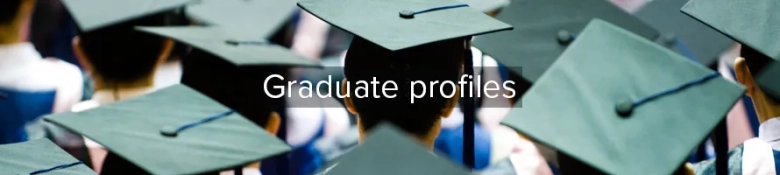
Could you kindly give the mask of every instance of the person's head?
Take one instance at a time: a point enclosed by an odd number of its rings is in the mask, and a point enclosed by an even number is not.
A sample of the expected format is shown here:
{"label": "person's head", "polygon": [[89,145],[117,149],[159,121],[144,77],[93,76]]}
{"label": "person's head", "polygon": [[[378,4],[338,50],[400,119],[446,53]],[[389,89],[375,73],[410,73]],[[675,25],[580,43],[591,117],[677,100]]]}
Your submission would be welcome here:
{"label": "person's head", "polygon": [[780,116],[780,101],[769,96],[759,87],[754,77],[765,68],[773,59],[745,45],[742,45],[740,53],[740,58],[737,58],[734,66],[737,80],[747,88],[746,94],[752,98],[760,123],[779,116]]}
{"label": "person's head", "polygon": [[[463,73],[463,61],[466,57],[468,45],[467,40],[462,38],[440,41],[397,51],[391,51],[359,37],[354,37],[346,55],[344,69],[345,79],[342,83],[341,94],[349,94],[345,101],[348,111],[358,116],[358,124],[361,134],[361,138],[365,138],[367,132],[381,122],[388,122],[393,124],[424,142],[431,145],[439,133],[442,118],[449,116],[458,102],[460,92],[458,81]],[[383,82],[394,81],[397,85],[398,90],[389,92],[388,96],[396,95],[395,98],[388,98],[382,94]],[[364,89],[365,85],[357,82],[362,81],[370,82],[375,79],[381,83],[373,89],[370,85]],[[415,94],[425,94],[423,98],[415,99],[413,105],[409,99]],[[412,86],[411,82],[419,80],[423,83]],[[369,97],[357,96],[369,91]],[[378,92],[379,98],[373,97],[372,91]],[[454,96],[447,98],[450,92],[454,92]],[[453,84],[442,84],[446,81],[452,81]],[[392,84],[386,87],[393,88]]]}
{"label": "person's head", "polygon": [[153,76],[157,66],[167,59],[174,46],[174,41],[150,34],[140,32],[135,30],[135,26],[161,26],[166,25],[169,18],[169,13],[163,12],[156,14],[150,15],[102,28],[86,32],[81,32],[78,36],[73,39],[73,49],[83,67],[90,72],[94,80],[97,89],[106,88],[112,88],[134,86],[151,86],[153,80]]}
{"label": "person's head", "polygon": [[26,36],[26,29],[33,11],[35,4],[35,0],[2,0],[0,3],[0,44],[8,44],[20,42],[24,41]]}

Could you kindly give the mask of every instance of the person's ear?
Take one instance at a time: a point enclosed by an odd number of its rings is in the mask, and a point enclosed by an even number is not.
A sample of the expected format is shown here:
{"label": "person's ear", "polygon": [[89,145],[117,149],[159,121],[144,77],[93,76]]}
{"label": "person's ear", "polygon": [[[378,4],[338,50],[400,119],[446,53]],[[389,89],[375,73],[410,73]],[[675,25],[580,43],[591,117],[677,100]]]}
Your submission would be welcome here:
{"label": "person's ear", "polygon": [[448,118],[454,110],[457,105],[459,101],[460,95],[460,89],[461,88],[457,87],[455,89],[455,95],[451,98],[449,100],[446,105],[442,110],[441,114],[442,118]]}
{"label": "person's ear", "polygon": [[158,66],[164,62],[169,58],[172,51],[175,45],[175,43],[173,40],[169,39],[165,39],[163,42],[163,46],[162,51],[159,56],[157,64]]}
{"label": "person's ear", "polygon": [[745,60],[746,59],[742,57],[738,57],[735,61],[734,67],[736,78],[741,84],[745,86],[746,90],[746,94],[751,97],[755,96],[757,86],[755,81],[749,69]]}
{"label": "person's ear", "polygon": [[351,95],[348,94],[349,89],[348,88],[348,82],[346,78],[345,77],[342,81],[341,88],[341,95],[344,96],[344,101],[347,111],[354,115],[358,115],[357,111],[354,105],[352,100]]}
{"label": "person's ear", "polygon": [[92,64],[87,57],[85,52],[84,52],[80,43],[80,38],[79,36],[75,36],[72,40],[72,49],[76,57],[78,62],[81,66],[86,72],[91,73],[95,70]]}
{"label": "person's ear", "polygon": [[273,135],[275,135],[277,134],[281,124],[281,118],[278,113],[274,112],[271,112],[269,115],[267,123],[266,121],[266,126],[264,126],[264,129],[268,132]]}

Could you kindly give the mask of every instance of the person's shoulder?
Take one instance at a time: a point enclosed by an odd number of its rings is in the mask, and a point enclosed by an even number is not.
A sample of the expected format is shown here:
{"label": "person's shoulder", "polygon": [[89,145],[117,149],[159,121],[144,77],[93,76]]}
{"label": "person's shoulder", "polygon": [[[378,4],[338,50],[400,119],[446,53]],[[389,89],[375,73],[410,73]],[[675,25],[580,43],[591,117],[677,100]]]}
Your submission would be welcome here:
{"label": "person's shoulder", "polygon": [[[81,70],[77,66],[67,62],[54,58],[45,58],[40,61],[40,67],[50,72],[49,76],[57,78],[61,82],[72,82],[76,81],[83,80],[83,76]],[[80,84],[84,82],[78,82]]]}
{"label": "person's shoulder", "polygon": [[41,78],[52,82],[57,91],[57,95],[54,112],[59,112],[66,111],[73,105],[79,102],[83,94],[84,78],[80,69],[73,64],[54,58],[45,58],[40,61],[39,68],[43,71],[48,72]]}

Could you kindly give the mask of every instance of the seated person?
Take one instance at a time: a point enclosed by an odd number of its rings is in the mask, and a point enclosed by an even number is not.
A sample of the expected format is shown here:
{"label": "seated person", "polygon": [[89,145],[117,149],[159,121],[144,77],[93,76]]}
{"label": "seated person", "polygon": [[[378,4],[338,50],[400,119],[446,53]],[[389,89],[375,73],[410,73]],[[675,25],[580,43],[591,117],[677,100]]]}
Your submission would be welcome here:
{"label": "seated person", "polygon": [[[73,107],[73,111],[77,112],[152,92],[154,88],[154,77],[156,69],[168,58],[175,44],[172,40],[135,31],[134,26],[161,26],[165,24],[168,13],[163,12],[140,17],[127,21],[89,31],[82,30],[73,40],[73,49],[82,67],[91,75],[95,89],[91,100],[80,103]],[[107,153],[105,148],[86,138],[86,145],[89,149],[91,160],[96,171],[100,172],[103,160]]]}
{"label": "seated person", "polygon": [[[777,85],[778,72],[779,66],[776,53],[776,40],[771,37],[748,37],[752,36],[770,36],[779,30],[776,28],[766,27],[780,24],[778,19],[766,20],[760,26],[749,20],[770,15],[765,13],[780,7],[777,3],[762,0],[753,2],[729,1],[718,0],[710,1],[702,1],[694,0],[683,6],[682,11],[722,33],[734,39],[741,44],[740,53],[734,64],[734,72],[736,80],[746,88],[745,94],[751,98],[760,125],[758,131],[758,138],[750,139],[730,150],[728,164],[728,174],[777,174],[776,170],[780,169],[780,143],[778,115],[780,117],[780,89]],[[695,164],[695,174],[715,174],[717,170],[713,159]],[[766,9],[768,10],[746,11],[740,9]],[[724,19],[723,16],[730,16]]]}
{"label": "seated person", "polygon": [[[20,142],[30,139],[43,137],[44,133],[39,120],[40,116],[50,113],[66,111],[81,100],[82,92],[82,78],[80,70],[76,66],[57,59],[43,59],[41,55],[32,44],[26,41],[30,18],[35,4],[35,0],[7,0],[0,2],[0,117],[0,144]],[[25,128],[28,123],[30,127]]]}

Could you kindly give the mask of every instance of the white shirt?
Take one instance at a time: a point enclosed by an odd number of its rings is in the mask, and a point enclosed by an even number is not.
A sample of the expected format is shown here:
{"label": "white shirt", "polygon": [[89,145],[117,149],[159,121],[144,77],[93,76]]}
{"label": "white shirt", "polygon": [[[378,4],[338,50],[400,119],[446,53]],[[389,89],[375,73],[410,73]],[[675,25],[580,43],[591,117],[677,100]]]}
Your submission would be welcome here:
{"label": "white shirt", "polygon": [[760,139],[770,144],[772,149],[776,150],[780,150],[780,118],[773,118],[771,119],[766,121],[762,123],[759,127],[759,139]]}
{"label": "white shirt", "polygon": [[81,100],[83,91],[83,77],[80,70],[75,66],[69,63],[55,59],[43,59],[39,52],[37,52],[31,43],[20,43],[9,45],[0,45],[0,87],[11,88],[11,89],[29,91],[43,91],[56,90],[56,97],[53,112],[59,112],[68,111],[71,106],[77,103]]}
{"label": "white shirt", "polygon": [[[75,66],[69,63],[55,59],[44,59],[31,43],[19,43],[8,45],[0,45],[0,87],[23,91],[50,91],[54,90],[56,93],[52,111],[54,113],[67,111],[71,106],[77,103],[81,100],[83,91],[83,77],[80,70]],[[26,128],[29,139],[36,139],[45,137],[44,127],[44,123],[40,120],[29,123]]]}

